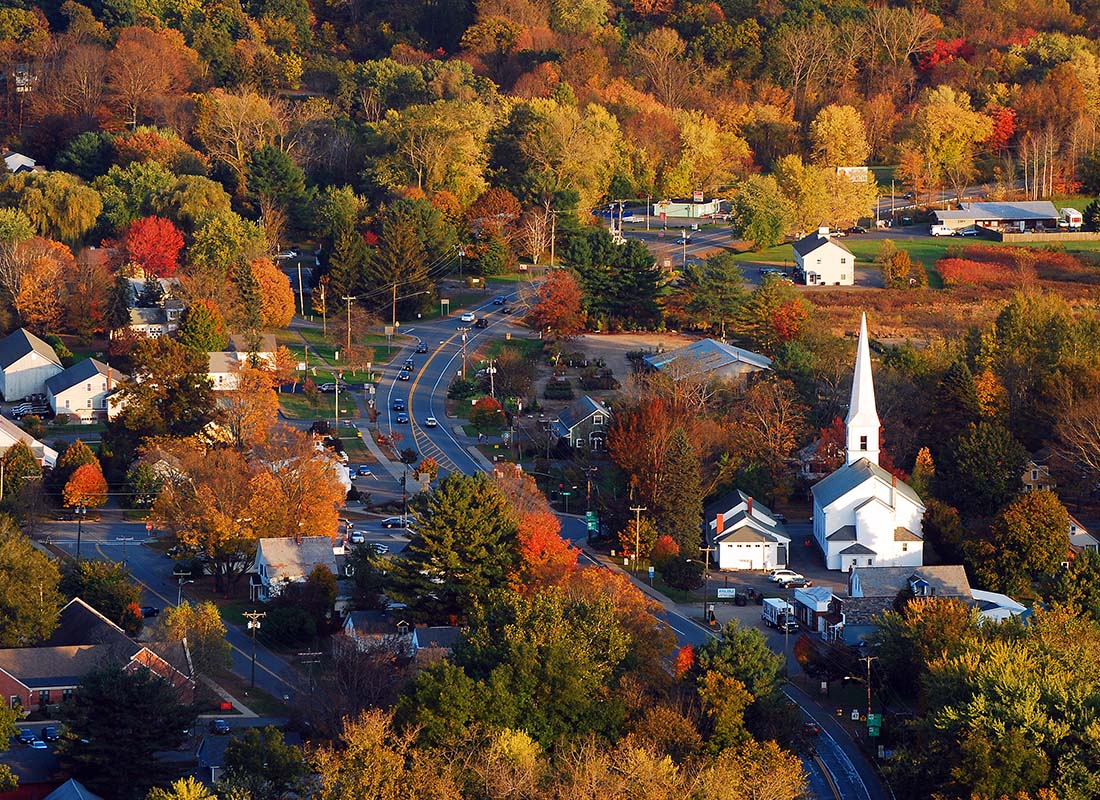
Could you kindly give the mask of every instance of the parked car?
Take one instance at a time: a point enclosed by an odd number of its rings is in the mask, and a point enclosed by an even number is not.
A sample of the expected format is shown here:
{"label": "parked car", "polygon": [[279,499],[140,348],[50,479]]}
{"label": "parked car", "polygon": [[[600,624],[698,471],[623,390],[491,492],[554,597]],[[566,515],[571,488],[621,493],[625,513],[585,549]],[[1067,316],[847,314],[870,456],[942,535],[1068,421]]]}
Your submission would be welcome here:
{"label": "parked car", "polygon": [[396,413],[395,422],[398,424],[409,424],[410,420],[408,414],[404,412]]}
{"label": "parked car", "polygon": [[801,576],[784,579],[777,581],[782,588],[803,588],[812,586],[812,581]]}
{"label": "parked car", "polygon": [[339,383],[331,382],[321,384],[318,388],[323,393],[335,393],[338,387],[340,391],[348,391],[348,384],[342,381],[338,382]]}
{"label": "parked car", "polygon": [[438,426],[438,421],[432,416],[428,416],[424,421],[424,426],[428,428],[434,428]]}
{"label": "parked car", "polygon": [[160,612],[159,608],[155,606],[145,606],[141,608],[142,619],[147,619],[154,618],[158,616]]}
{"label": "parked car", "polygon": [[24,745],[28,745],[37,738],[32,729],[28,728],[22,728],[18,735],[18,741]]}
{"label": "parked car", "polygon": [[475,323],[475,328],[484,329],[488,327],[488,320],[485,318],[479,318]]}
{"label": "parked car", "polygon": [[957,235],[964,237],[973,237],[979,235],[979,230],[975,227],[971,227],[969,228],[965,228],[959,231]]}
{"label": "parked car", "polygon": [[460,317],[461,321],[465,323],[471,323],[475,321],[476,315],[472,312],[465,312]]}
{"label": "parked car", "polygon": [[867,229],[861,226],[856,225],[846,229],[845,232],[850,235],[859,235],[867,233]]}
{"label": "parked car", "polygon": [[389,517],[382,520],[381,525],[382,527],[387,529],[402,528],[406,527],[405,521],[402,517],[396,516],[398,517]]}
{"label": "parked car", "polygon": [[398,375],[398,380],[403,381],[409,381],[411,378],[411,373],[406,370],[402,370]]}
{"label": "parked car", "polygon": [[498,296],[494,298],[493,303],[495,305],[503,305],[507,302],[507,298],[504,296]]}
{"label": "parked car", "polygon": [[45,726],[42,731],[42,737],[45,741],[50,742],[58,741],[60,738],[60,730],[55,726]]}
{"label": "parked car", "polygon": [[211,733],[218,735],[228,735],[230,732],[230,727],[224,719],[214,719],[209,724],[209,729]]}
{"label": "parked car", "polygon": [[349,537],[349,542],[353,544],[361,544],[365,542],[365,535],[363,531],[352,530]]}
{"label": "parked car", "polygon": [[804,577],[801,574],[786,568],[778,568],[772,570],[769,574],[769,580],[774,583],[779,583],[787,579],[800,578]]}
{"label": "parked car", "polygon": [[288,259],[292,259],[297,258],[298,254],[295,250],[292,249],[288,250],[282,251],[276,254],[276,259],[283,260]]}
{"label": "parked car", "polygon": [[356,471],[357,476],[362,477],[374,477],[372,471],[370,467],[366,465],[360,465]]}
{"label": "parked car", "polygon": [[506,306],[501,309],[501,313],[509,315],[513,313],[515,309],[511,306]]}
{"label": "parked car", "polygon": [[426,342],[421,340],[418,344],[416,348],[416,353],[428,353],[428,348]]}
{"label": "parked car", "polygon": [[956,232],[951,227],[944,225],[934,224],[930,226],[930,233],[933,237],[946,236],[954,236]]}
{"label": "parked car", "polygon": [[34,738],[29,744],[30,749],[43,750],[49,749],[47,745],[42,739]]}
{"label": "parked car", "polygon": [[392,401],[392,410],[396,412],[405,411],[406,409],[406,400],[401,398],[397,398]]}

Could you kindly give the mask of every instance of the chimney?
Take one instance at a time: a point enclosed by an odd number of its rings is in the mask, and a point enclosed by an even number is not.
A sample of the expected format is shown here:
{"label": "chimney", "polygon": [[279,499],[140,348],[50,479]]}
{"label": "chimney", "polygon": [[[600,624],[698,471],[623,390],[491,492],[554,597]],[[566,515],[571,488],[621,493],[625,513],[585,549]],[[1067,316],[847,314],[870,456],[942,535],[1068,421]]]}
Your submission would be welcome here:
{"label": "chimney", "polygon": [[824,238],[828,238],[830,231],[830,227],[819,227],[817,231],[819,237]]}
{"label": "chimney", "polygon": [[106,365],[107,393],[110,394],[113,388],[112,381],[112,375],[110,366],[108,361]]}
{"label": "chimney", "polygon": [[721,512],[716,515],[716,536],[722,534],[724,530],[724,516]]}
{"label": "chimney", "polygon": [[753,499],[751,496],[747,498],[747,516],[752,516],[753,510]]}

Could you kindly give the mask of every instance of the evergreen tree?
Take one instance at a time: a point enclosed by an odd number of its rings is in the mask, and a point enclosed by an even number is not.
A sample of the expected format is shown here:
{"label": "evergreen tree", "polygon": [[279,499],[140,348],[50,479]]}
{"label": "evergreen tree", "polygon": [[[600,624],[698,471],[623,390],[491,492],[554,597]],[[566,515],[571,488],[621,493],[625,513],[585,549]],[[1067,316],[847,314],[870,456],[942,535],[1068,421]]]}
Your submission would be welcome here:
{"label": "evergreen tree", "polygon": [[1003,425],[984,421],[976,425],[971,424],[965,433],[954,440],[945,450],[945,454],[936,471],[935,485],[938,496],[955,507],[963,514],[988,516],[997,511],[1019,491],[1024,467],[1029,454]]}
{"label": "evergreen tree", "polygon": [[141,290],[137,299],[137,306],[144,308],[154,308],[159,306],[163,300],[164,296],[164,291],[158,279],[154,276],[150,276],[145,279]]}
{"label": "evergreen tree", "polygon": [[931,494],[932,483],[935,473],[935,465],[928,447],[922,447],[918,452],[913,470],[909,482],[910,486],[923,500],[927,501]]}
{"label": "evergreen tree", "polygon": [[926,437],[935,460],[939,461],[949,443],[981,419],[981,408],[973,375],[964,361],[960,360],[952,364],[939,383],[933,397],[931,409],[928,419]]}
{"label": "evergreen tree", "polygon": [[393,561],[393,596],[407,603],[416,618],[440,622],[465,617],[474,604],[483,600],[491,589],[502,586],[516,566],[515,540],[517,520],[508,500],[497,486],[483,473],[472,476],[452,473],[430,494],[421,496],[414,506],[415,523],[411,539],[401,556]]}
{"label": "evergreen tree", "polygon": [[659,507],[657,511],[658,529],[661,533],[670,535],[679,546],[681,555],[688,558],[698,557],[699,552],[703,514],[703,494],[701,486],[699,460],[683,428],[678,428],[673,434],[669,443],[664,472],[664,480],[659,493]]}
{"label": "evergreen tree", "polygon": [[130,309],[132,298],[132,290],[128,278],[120,271],[116,276],[108,297],[104,317],[104,321],[109,331],[114,331],[126,327],[130,321]]}
{"label": "evergreen tree", "polygon": [[1089,231],[1100,231],[1100,197],[1089,202],[1085,207],[1082,213],[1083,219],[1083,224]]}
{"label": "evergreen tree", "polygon": [[[398,319],[407,319],[431,307],[433,300],[433,287],[429,277],[427,254],[414,226],[410,221],[400,217],[389,217],[384,224],[380,243],[368,262],[368,285],[382,287],[397,287],[396,315]],[[392,313],[392,297],[381,296],[371,304],[376,312],[385,319],[389,319]]]}
{"label": "evergreen tree", "polygon": [[241,260],[235,265],[231,278],[235,287],[240,311],[240,325],[246,330],[255,331],[262,328],[263,322],[261,289],[250,264]]}
{"label": "evergreen tree", "polygon": [[58,459],[54,468],[49,476],[49,482],[52,490],[59,493],[77,469],[86,464],[99,464],[98,460],[94,452],[78,438],[67,447]]}
{"label": "evergreen tree", "polygon": [[727,324],[736,319],[740,307],[746,296],[740,264],[735,260],[733,253],[723,253],[707,259],[701,266],[689,265],[685,275],[690,298],[686,308],[697,323],[705,323],[713,330],[717,324],[720,337],[725,338]]}
{"label": "evergreen tree", "polygon": [[342,233],[338,236],[330,263],[328,275],[330,297],[334,303],[344,296],[352,296],[358,293],[364,284],[365,272],[369,254],[362,236],[353,229]]}
{"label": "evergreen tree", "polygon": [[178,337],[180,344],[197,352],[216,352],[224,350],[228,342],[228,335],[220,310],[212,301],[196,300],[187,309],[181,322]]}

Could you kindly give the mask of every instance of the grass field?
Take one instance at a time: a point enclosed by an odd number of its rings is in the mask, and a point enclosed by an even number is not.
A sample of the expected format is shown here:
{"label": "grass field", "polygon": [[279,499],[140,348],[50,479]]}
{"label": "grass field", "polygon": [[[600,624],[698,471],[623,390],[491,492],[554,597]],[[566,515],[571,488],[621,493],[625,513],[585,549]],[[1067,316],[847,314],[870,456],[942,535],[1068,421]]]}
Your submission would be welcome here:
{"label": "grass field", "polygon": [[[333,419],[335,414],[334,394],[320,394],[317,399],[317,405],[312,405],[304,394],[281,393],[279,397],[280,408],[284,416],[291,419]],[[358,410],[353,401],[341,395],[340,412],[342,418],[351,418],[358,417]]]}
{"label": "grass field", "polygon": [[545,341],[538,339],[515,338],[510,340],[496,339],[492,340],[483,353],[486,358],[497,358],[505,350],[512,350],[516,351],[525,358],[536,359],[545,347]]}

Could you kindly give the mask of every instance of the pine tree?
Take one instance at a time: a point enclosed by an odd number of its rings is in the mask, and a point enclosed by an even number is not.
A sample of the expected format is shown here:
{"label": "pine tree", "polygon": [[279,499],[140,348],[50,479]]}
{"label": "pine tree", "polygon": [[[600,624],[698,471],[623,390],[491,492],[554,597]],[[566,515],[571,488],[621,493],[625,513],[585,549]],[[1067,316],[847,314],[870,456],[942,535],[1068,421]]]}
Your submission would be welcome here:
{"label": "pine tree", "polygon": [[158,279],[154,276],[150,276],[145,279],[137,300],[137,306],[144,308],[154,308],[160,306],[164,296],[164,291]]}
{"label": "pine tree", "polygon": [[55,491],[60,492],[76,470],[86,464],[98,464],[98,460],[94,452],[78,438],[67,447],[57,461],[55,467],[48,477],[51,485]]}
{"label": "pine tree", "polygon": [[[369,281],[372,286],[383,287],[396,285],[398,298],[396,304],[396,316],[400,319],[406,319],[431,306],[432,302],[432,285],[429,278],[426,251],[412,224],[402,217],[394,217],[384,223],[380,244],[369,261],[368,270]],[[391,301],[383,296],[376,306],[377,312],[391,311]],[[383,318],[388,318],[390,314],[382,313]]]}
{"label": "pine tree", "polygon": [[216,352],[224,350],[228,342],[228,337],[220,310],[211,301],[197,300],[186,311],[180,326],[178,340],[184,346],[197,352]]}
{"label": "pine tree", "polygon": [[909,483],[911,487],[926,502],[931,496],[931,488],[935,473],[935,466],[930,452],[927,447],[922,447],[918,453],[915,464]]}
{"label": "pine tree", "polygon": [[127,326],[130,321],[130,309],[132,298],[132,290],[128,278],[120,271],[116,276],[108,296],[105,311],[104,321],[109,331],[119,330]]}
{"label": "pine tree", "polygon": [[501,490],[483,472],[473,476],[451,473],[434,491],[420,499],[414,509],[415,524],[411,540],[400,557],[392,562],[393,595],[407,603],[416,618],[439,622],[464,618],[474,604],[485,599],[490,590],[503,586],[517,564],[516,534],[517,520],[509,502]]}
{"label": "pine tree", "polygon": [[699,553],[703,515],[703,494],[701,486],[699,460],[683,428],[678,428],[673,434],[669,443],[664,473],[665,477],[659,491],[659,507],[657,511],[658,529],[660,533],[670,535],[679,546],[681,555],[688,558],[696,557]]}
{"label": "pine tree", "polygon": [[240,321],[242,328],[254,331],[262,328],[263,321],[262,308],[262,297],[260,287],[250,264],[242,261],[237,264],[233,271],[232,278],[236,291],[241,314]]}
{"label": "pine tree", "polygon": [[327,277],[329,281],[328,296],[333,302],[342,297],[356,295],[363,286],[365,270],[368,258],[367,248],[361,235],[354,231],[349,231],[340,235],[336,241]]}
{"label": "pine tree", "polygon": [[941,380],[934,394],[926,432],[926,439],[937,463],[941,460],[946,449],[953,440],[981,419],[981,408],[975,382],[972,373],[964,361],[960,360],[951,365]]}

